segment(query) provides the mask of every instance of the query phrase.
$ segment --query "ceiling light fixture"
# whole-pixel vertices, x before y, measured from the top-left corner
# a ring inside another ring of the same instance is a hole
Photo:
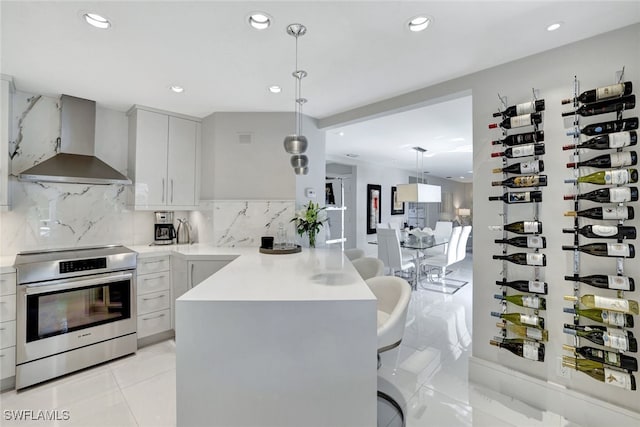
[[[170,85],[170,90],[174,92],[175,93],[180,93],[184,92],[184,88],[182,86],[176,85],[172,85],[171,87]]]
[[[426,30],[433,22],[433,18],[429,16],[420,15],[410,19],[407,24],[410,31],[415,32],[420,32]]]
[[[303,78],[307,76],[306,71],[298,69],[298,38],[306,34],[306,27],[301,24],[292,24],[287,27],[287,33],[296,38],[295,51],[295,70],[292,74],[296,80],[295,117],[295,133],[285,137],[284,142],[284,147],[286,152],[292,154],[291,163],[297,175],[304,175],[308,174],[308,157],[302,154],[307,150],[308,143],[307,138],[302,135],[302,105],[308,101],[301,96],[301,82]]]
[[[354,153],[347,153],[346,156],[351,158],[355,158],[359,157],[359,155]]]
[[[101,29],[106,29],[110,28],[111,24],[109,20],[98,14],[92,13],[84,13],[83,16],[84,20],[93,27]]]
[[[253,28],[257,30],[262,30],[266,29],[270,26],[272,21],[271,17],[267,14],[263,12],[254,12],[249,15],[248,20],[249,25]]]
[[[339,136],[344,136],[345,133],[342,131],[341,131],[337,133]]]
[[[416,183],[408,184],[400,184],[396,185],[397,191],[396,196],[398,202],[415,202],[420,203],[437,202],[441,202],[441,186],[424,184],[424,154],[427,150],[421,147],[412,147],[416,152]],[[420,154],[422,157],[422,171],[420,175],[418,172],[418,161]]]
[[[280,93],[282,89],[281,88],[281,87],[277,85],[273,85],[269,87],[269,91],[272,93],[277,94],[275,93]]]
[[[550,31],[554,31],[560,28],[562,24],[562,22],[557,22],[552,24],[547,27],[547,31],[552,32]]]

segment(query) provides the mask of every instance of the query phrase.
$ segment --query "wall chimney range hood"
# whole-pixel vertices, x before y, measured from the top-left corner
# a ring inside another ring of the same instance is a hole
[[[21,181],[72,183],[101,185],[116,184],[131,185],[131,180],[95,156],[95,135],[96,105],[94,101],[79,98],[66,95],[61,95],[61,133],[60,152],[48,159],[20,173],[18,177]]]

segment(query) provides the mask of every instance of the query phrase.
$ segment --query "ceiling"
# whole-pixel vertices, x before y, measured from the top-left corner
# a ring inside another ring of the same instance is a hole
[[[293,111],[294,97],[295,40],[285,32],[287,24],[298,22],[305,24],[309,32],[299,40],[299,65],[310,74],[303,81],[303,96],[309,100],[303,112],[316,118],[323,118],[621,27],[640,21],[640,1],[383,1],[151,1],[5,1],[0,2],[1,24],[0,72],[13,76],[18,90],[52,96],[66,94],[92,99],[105,107],[125,111],[135,103],[201,117],[220,111]],[[436,106],[408,114],[420,117],[419,121],[410,123],[400,116],[387,119],[387,139],[405,146],[409,133],[425,135],[424,119],[427,114],[438,114]],[[373,139],[363,128],[345,127],[345,138],[334,146],[334,138],[329,136],[328,153],[338,153],[345,141],[367,161],[364,145]],[[263,32],[250,28],[246,22],[249,13],[258,10],[269,13],[274,24]],[[89,27],[81,18],[83,10],[98,13],[112,20],[112,27],[105,31]],[[422,33],[412,33],[405,28],[409,17],[426,13],[434,18],[432,26]],[[465,138],[463,146],[472,144],[468,136],[438,130],[423,139],[425,145],[443,135],[447,138]],[[546,32],[546,26],[559,20],[565,23],[558,31]],[[175,94],[167,88],[175,83],[186,88],[182,94]],[[266,89],[271,85],[282,86],[281,94],[272,94]],[[393,134],[392,124],[399,123],[404,134]],[[362,137],[359,148],[354,140],[356,134]],[[370,161],[380,161],[378,151]],[[379,123],[370,127],[380,132]],[[442,121],[453,122],[454,116]]]

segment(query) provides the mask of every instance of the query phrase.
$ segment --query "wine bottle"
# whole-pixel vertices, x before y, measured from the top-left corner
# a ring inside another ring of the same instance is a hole
[[[594,219],[609,220],[621,220],[634,219],[635,214],[633,206],[616,206],[614,207],[597,207],[579,211],[571,211],[565,212],[564,216],[576,216]]]
[[[546,266],[546,255],[539,253],[516,253],[508,255],[493,255],[493,259],[505,260],[513,263],[521,265],[536,266]]]
[[[499,157],[516,158],[528,156],[541,155],[545,154],[545,145],[542,143],[537,143],[533,144],[529,144],[517,146],[510,147],[506,149],[502,152],[497,152],[491,153],[491,157]]]
[[[523,292],[527,292],[541,294],[548,294],[548,287],[547,283],[539,281],[516,280],[512,281],[507,281],[505,278],[501,281],[496,281],[496,284],[500,286],[507,286],[513,289]]]
[[[563,200],[587,200],[599,203],[619,203],[633,201],[638,201],[638,187],[614,187],[612,188],[603,188],[594,190],[587,193],[575,195],[565,195]]]
[[[624,351],[637,352],[637,341],[634,337],[631,331],[597,325],[583,326],[579,325],[565,324],[563,329],[564,333],[581,337],[600,345]]]
[[[637,301],[620,298],[605,297],[597,295],[583,295],[579,297],[571,295],[565,295],[564,300],[575,302],[579,300],[581,304],[587,307],[596,309],[607,310],[637,315],[640,314],[640,309]]]
[[[524,176],[512,177],[502,181],[494,181],[490,184],[493,186],[504,186],[512,188],[536,187],[541,186],[547,186],[547,175],[532,175],[530,176]]]
[[[628,95],[626,96],[583,105],[575,110],[561,113],[563,117],[570,116],[577,114],[584,117],[620,111],[635,108],[635,95]]]
[[[570,131],[566,132],[568,136],[577,136],[581,134],[591,136],[626,131],[634,130],[638,128],[639,121],[637,117],[623,119],[592,124],[591,124],[580,129],[578,128],[574,128]]]
[[[490,201],[501,200],[506,203],[511,204],[519,203],[523,203],[542,202],[542,191],[527,191],[525,192],[511,192],[505,193],[501,196],[490,196],[489,199]]]
[[[541,113],[530,113],[526,114],[510,117],[503,120],[502,122],[489,124],[489,129],[493,129],[498,127],[498,126],[504,129],[509,129],[522,127],[536,124],[541,123],[542,119]]]
[[[505,329],[510,332],[524,338],[534,339],[540,341],[548,341],[548,331],[536,328],[512,324],[504,323],[497,323],[496,326],[500,328]]]
[[[611,168],[629,166],[637,164],[637,154],[634,150],[629,152],[617,152],[609,154],[601,155],[591,159],[583,161],[567,163],[566,168],[583,167],[606,168]]]
[[[506,167],[502,168],[496,168],[491,171],[494,173],[512,173],[519,174],[534,173],[538,173],[544,171],[544,164],[543,160],[534,160],[532,161],[516,163]]]
[[[615,170],[609,170],[596,172],[588,175],[578,177],[577,179],[568,179],[564,181],[567,183],[587,183],[599,185],[623,185],[629,183],[634,183],[638,181],[638,173],[637,169],[617,169]]]
[[[638,371],[638,366],[637,359],[615,352],[608,351],[586,346],[578,347],[579,348],[567,345],[562,345],[563,349],[582,356],[587,359],[624,369],[630,371]]]
[[[616,225],[612,226],[600,225],[587,225],[578,229],[568,228],[563,229],[563,233],[575,233],[576,231],[581,235],[590,238],[608,238],[620,240],[629,239],[636,239],[636,228],[633,226],[626,226]]]
[[[524,326],[531,326],[536,327],[540,329],[544,329],[544,318],[536,315],[528,315],[520,313],[507,313],[491,312],[492,316],[504,319],[514,324]]]
[[[492,117],[501,117],[506,118],[528,114],[537,112],[544,111],[545,107],[545,100],[536,100],[510,106],[501,112],[494,113]]]
[[[576,100],[582,103],[591,103],[604,100],[606,99],[615,98],[622,96],[631,94],[632,90],[632,82],[625,82],[589,90],[582,93],[576,98],[568,98],[561,101],[562,104],[570,103]]]
[[[500,244],[507,244],[518,247],[527,248],[546,248],[546,238],[541,236],[523,236],[507,239],[497,239],[493,242]]]
[[[634,245],[623,243],[593,243],[579,246],[573,246],[563,245],[562,250],[575,250],[595,256],[604,257],[610,257],[633,258],[635,257],[635,250]]]
[[[634,320],[632,315],[608,310],[598,309],[587,309],[563,308],[563,312],[580,316],[602,323],[614,326],[632,328],[634,325]]]
[[[530,132],[512,135],[507,136],[501,140],[497,140],[491,141],[492,145],[503,145],[510,146],[526,144],[540,142],[544,141],[544,131],[540,130],[541,131]]]
[[[542,297],[535,295],[512,295],[506,296],[498,294],[494,294],[494,298],[501,300],[507,301],[516,305],[529,308],[541,310],[546,310],[546,299]]]
[[[503,231],[503,230],[518,234],[538,234],[542,233],[542,223],[538,221],[518,221],[502,226],[489,226],[489,229],[495,231]]]
[[[597,275],[579,276],[564,276],[565,280],[576,281],[595,287],[603,289],[610,289],[628,291],[635,291],[635,283],[633,278],[623,276],[607,275]]]
[[[602,150],[616,148],[622,148],[628,146],[633,146],[637,144],[637,131],[625,131],[623,132],[611,133],[595,137],[578,144],[563,145],[563,150],[576,149],[585,149]]]
[[[539,361],[544,361],[544,357],[545,351],[544,344],[539,342],[521,339],[503,339],[502,341],[490,340],[490,344],[507,350],[519,356],[530,360]]]
[[[563,356],[563,366],[578,370],[586,374],[599,381],[628,390],[636,390],[636,384],[635,379],[632,374],[625,372],[614,370],[604,366],[601,362],[590,360],[573,358],[569,356]]]

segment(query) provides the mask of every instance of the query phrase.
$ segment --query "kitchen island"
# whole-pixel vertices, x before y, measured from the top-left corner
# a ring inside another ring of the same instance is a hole
[[[368,427],[376,425],[376,343],[376,298],[340,250],[303,249],[302,253],[287,255],[260,254],[257,248],[233,248],[239,256],[219,271],[180,297],[176,302],[177,425],[182,426],[323,426]]]

